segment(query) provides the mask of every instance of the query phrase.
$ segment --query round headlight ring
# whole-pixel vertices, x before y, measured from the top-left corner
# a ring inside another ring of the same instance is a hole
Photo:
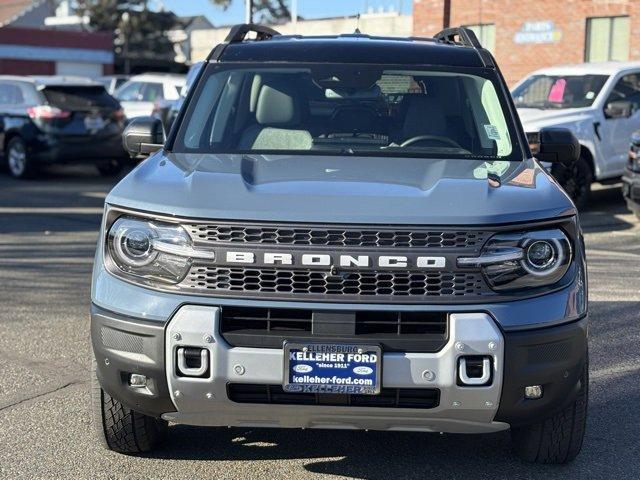
[[[531,275],[540,276],[545,276],[550,275],[555,272],[560,268],[564,261],[564,251],[559,239],[536,239],[524,247],[525,255],[521,262],[522,267]]]
[[[158,253],[153,251],[153,238],[152,231],[139,228],[124,228],[117,232],[113,240],[113,246],[117,255],[122,262],[133,267],[141,267],[149,264],[154,261]]]

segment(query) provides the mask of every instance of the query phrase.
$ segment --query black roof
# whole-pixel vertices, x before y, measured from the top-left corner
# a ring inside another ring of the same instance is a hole
[[[218,61],[225,62],[290,62],[313,63],[321,62],[420,65],[430,65],[464,67],[485,67],[487,63],[486,50],[450,43],[441,42],[434,39],[373,37],[360,34],[349,35],[314,37],[292,36],[279,35],[269,39],[258,41],[233,42],[226,45]]]

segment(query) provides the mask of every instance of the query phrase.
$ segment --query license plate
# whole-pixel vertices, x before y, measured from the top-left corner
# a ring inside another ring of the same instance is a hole
[[[372,395],[380,393],[381,363],[382,354],[380,346],[372,345],[310,343],[285,342],[284,347],[284,376],[283,389],[288,392],[341,394],[361,394]]]

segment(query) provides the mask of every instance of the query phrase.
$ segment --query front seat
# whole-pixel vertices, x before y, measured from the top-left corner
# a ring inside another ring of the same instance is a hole
[[[443,108],[439,101],[432,97],[425,95],[411,95],[407,97],[408,104],[401,132],[401,141],[403,142],[412,138],[423,135],[428,135],[444,137],[448,137],[447,132],[447,123],[445,113]]]
[[[291,85],[282,81],[269,80],[262,85],[256,104],[256,124],[243,131],[237,147],[246,150],[310,150],[313,145],[313,139],[309,131],[301,128],[302,113],[303,107],[301,96],[298,90]]]

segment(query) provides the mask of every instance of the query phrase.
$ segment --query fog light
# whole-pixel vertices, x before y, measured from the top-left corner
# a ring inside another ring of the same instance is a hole
[[[541,385],[535,385],[531,386],[526,386],[525,389],[525,398],[530,399],[538,399],[542,397],[543,395],[543,389]]]
[[[129,380],[129,384],[131,387],[138,388],[143,388],[147,386],[147,378],[145,375],[137,374],[131,374]]]

